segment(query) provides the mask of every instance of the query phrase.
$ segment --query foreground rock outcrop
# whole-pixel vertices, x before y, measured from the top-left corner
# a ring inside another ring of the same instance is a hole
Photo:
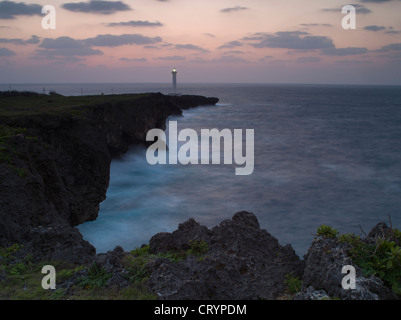
[[[76,226],[86,221],[96,219],[99,209],[99,205],[105,198],[109,182],[110,163],[113,158],[127,151],[130,145],[145,143],[147,131],[153,128],[165,128],[167,116],[182,114],[182,109],[202,105],[215,105],[219,99],[199,96],[167,96],[157,93],[141,95],[128,95],[105,97],[103,101],[90,106],[80,105],[74,108],[62,109],[53,108],[51,112],[33,113],[29,108],[19,114],[11,116],[0,116],[0,126],[5,137],[1,136],[0,179],[0,247],[8,247],[15,243],[23,244],[26,251],[38,258],[56,259],[60,257],[73,262],[89,261],[95,254],[95,248],[83,239]],[[60,97],[48,97],[48,102]]]
[[[290,244],[280,245],[277,239],[259,226],[257,218],[253,213],[242,211],[234,214],[232,218],[223,221],[218,225],[210,229],[192,219],[180,224],[176,230],[170,233],[158,233],[151,238],[148,244],[131,252],[126,252],[120,247],[116,247],[113,251],[95,256],[94,263],[98,263],[98,268],[103,268],[110,276],[105,286],[110,289],[122,291],[145,279],[147,288],[154,298],[162,300],[202,300],[207,299],[220,300],[261,300],[270,299],[317,300],[339,299],[346,300],[396,300],[400,298],[390,289],[389,284],[374,275],[364,276],[364,272],[351,257],[349,243],[341,241],[337,238],[315,237],[303,261],[296,255]],[[342,284],[343,277],[342,268],[347,265],[355,266],[356,270],[356,289],[343,289]],[[390,230],[385,224],[379,223],[362,242],[371,243],[383,238],[377,231]]]
[[[356,300],[395,300],[401,298],[390,289],[389,284],[373,275],[365,276],[361,269],[350,256],[350,246],[336,238],[315,238],[306,256],[301,260],[295,253],[290,244],[280,245],[276,238],[260,227],[257,218],[253,213],[242,211],[210,229],[191,219],[179,225],[176,231],[169,233],[160,233],[153,236],[148,243],[127,253],[119,245],[112,251],[94,255],[83,265],[68,266],[62,256],[57,256],[57,289],[54,293],[36,288],[40,286],[40,280],[28,280],[31,278],[38,279],[39,268],[21,256],[12,261],[9,256],[0,255],[0,299],[4,298],[8,299],[24,297],[32,291],[32,299],[83,299],[148,299],[171,300],[261,300],[270,299],[319,300],[335,299]],[[347,290],[342,287],[342,280],[345,275],[341,272],[344,265],[351,265],[356,267],[356,288]],[[374,231],[384,224],[378,224],[363,241],[370,242],[375,240],[377,235]],[[55,238],[61,230],[54,230]],[[58,247],[60,254],[66,249]],[[8,285],[10,278],[12,285]]]
[[[285,281],[285,276],[290,274],[296,277],[301,277],[303,270],[304,264],[295,253],[291,245],[281,246],[276,238],[269,234],[266,230],[261,229],[255,214],[243,211],[237,213],[229,220],[224,221],[210,230],[191,219],[184,223],[179,225],[178,229],[172,233],[160,233],[152,237],[149,244],[152,253],[158,253],[189,251],[191,242],[203,243],[207,250],[201,256],[191,255],[184,260],[177,262],[172,262],[167,259],[159,259],[152,264],[149,285],[152,291],[161,299],[275,299],[286,290]]]

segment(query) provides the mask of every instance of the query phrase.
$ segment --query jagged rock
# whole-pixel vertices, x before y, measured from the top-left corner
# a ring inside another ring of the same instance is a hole
[[[94,259],[96,252],[95,248],[88,242],[84,240],[78,229],[73,227],[67,227],[63,224],[57,225],[52,224],[46,227],[40,227],[29,230],[29,237],[26,241],[23,250],[27,252],[35,254],[34,258],[37,260],[60,260],[68,261],[76,264],[82,264],[91,262]]]
[[[329,297],[325,290],[317,290],[311,286],[309,286],[303,291],[296,294],[293,298],[293,300],[329,300],[332,298],[330,297]]]
[[[159,253],[174,252],[185,251],[190,248],[189,244],[191,239],[192,240],[204,241],[208,239],[208,235],[209,231],[207,227],[201,225],[192,218],[183,223],[179,224],[178,229],[172,233],[165,232],[154,235],[150,240],[149,244],[152,252]]]
[[[119,246],[118,246],[112,251],[110,251],[106,253],[97,254],[94,261],[100,264],[104,268],[106,272],[117,273],[122,271],[123,270],[122,259],[128,254]]]
[[[161,299],[258,299],[262,298],[271,299],[275,298],[285,290],[284,280],[287,273],[298,277],[302,274],[303,264],[290,245],[281,246],[276,239],[265,230],[260,229],[256,216],[251,213],[243,211],[235,214],[231,220],[226,220],[210,230],[206,227],[200,225],[192,219],[180,225],[178,229],[172,233],[163,233],[155,235],[150,242],[151,251],[157,253],[187,249],[190,240],[206,241],[208,248],[207,253],[200,256],[190,255],[184,260],[177,262],[172,262],[166,259],[159,259],[153,262],[149,267],[152,271],[149,281],[150,288]]]

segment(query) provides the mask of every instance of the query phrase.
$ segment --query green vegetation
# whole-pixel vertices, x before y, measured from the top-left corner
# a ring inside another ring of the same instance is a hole
[[[78,281],[78,285],[87,289],[90,289],[94,287],[104,287],[109,279],[112,277],[112,274],[106,272],[105,269],[95,262],[87,269],[87,275],[79,278],[77,281]]]
[[[27,128],[17,127],[13,127],[5,125],[0,125],[0,164],[4,163],[10,168],[14,170],[20,177],[24,177],[27,175],[27,171],[23,168],[21,168],[15,165],[15,159],[18,155],[18,152],[16,150],[16,146],[9,142],[11,138],[18,134],[27,134]],[[36,137],[24,136],[30,141],[37,142],[38,138]]]
[[[292,274],[286,274],[285,277],[284,283],[287,289],[287,291],[291,296],[296,294],[296,293],[300,292],[302,284],[302,281],[297,277],[296,277]]]
[[[189,246],[190,244],[190,249],[185,252],[189,255],[193,255],[200,256],[206,254],[209,250],[208,244],[206,241],[190,240]]]
[[[361,237],[351,234],[348,234],[339,236],[339,241],[348,243],[351,247],[350,252],[350,256],[357,265],[361,267],[364,276],[375,275],[384,281],[396,294],[401,295],[401,247],[395,242],[395,238],[392,235],[387,238],[378,238],[375,243],[366,243],[359,238]]]
[[[35,262],[31,254],[23,256],[21,250],[23,245],[15,244],[6,248],[0,248],[0,299],[18,299],[37,300],[58,299],[83,300],[94,299],[116,299],[120,300],[131,299],[157,299],[155,295],[151,294],[148,287],[148,282],[150,274],[149,264],[159,258],[168,259],[171,263],[176,263],[184,259],[189,255],[202,256],[209,250],[207,242],[194,240],[188,243],[190,249],[180,252],[152,253],[149,245],[137,248],[125,255],[121,263],[123,270],[116,275],[106,271],[101,265],[95,262],[90,265],[73,265],[64,261],[45,261]],[[41,273],[42,267],[46,265],[53,265],[56,270],[56,290],[46,290],[41,287],[42,280],[45,275]],[[121,289],[110,281],[117,275],[117,281],[126,281],[126,285]]]
[[[17,300],[21,299],[28,300],[39,300],[68,299],[72,300],[105,299],[114,299],[118,300],[135,299],[155,299],[156,297],[150,293],[147,284],[147,278],[148,274],[137,274],[131,285],[118,291],[114,286],[107,285],[108,280],[114,275],[108,272],[96,262],[89,266],[83,265],[74,265],[61,261],[48,261],[34,262],[32,256],[29,254],[22,258],[20,252],[23,247],[17,243],[7,248],[0,248],[0,300]],[[42,280],[45,275],[41,273],[43,265],[53,265],[56,270],[56,290],[46,290],[42,288]],[[63,284],[67,281],[71,282],[67,290]],[[140,261],[135,261],[135,265],[141,265]],[[127,265],[128,274],[130,274],[130,267]]]
[[[41,113],[48,113],[52,114],[63,113],[78,117],[82,116],[84,112],[84,107],[92,106],[105,103],[126,101],[138,98],[147,94],[96,95],[86,96],[65,96],[52,92],[48,95],[31,92],[3,91],[5,92],[0,92],[0,116],[14,117],[24,115],[29,115]]]
[[[346,243],[350,246],[349,253],[351,258],[361,269],[365,276],[373,275],[378,277],[384,281],[397,295],[401,295],[401,232],[397,229],[390,228],[387,235],[379,237],[372,242],[368,242],[353,234],[342,234],[338,236],[338,231],[328,226],[322,226],[318,228],[317,235],[326,238],[335,238],[341,243]]]
[[[336,238],[339,232],[335,229],[329,226],[325,225],[321,225],[317,230],[317,234],[316,235],[321,237],[324,238]]]

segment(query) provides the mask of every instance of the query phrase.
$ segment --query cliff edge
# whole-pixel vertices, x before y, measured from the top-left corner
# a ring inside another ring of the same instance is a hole
[[[93,246],[83,239],[76,226],[84,222],[96,219],[99,209],[99,205],[105,198],[109,182],[110,164],[112,158],[126,152],[130,145],[145,143],[147,131],[153,128],[165,128],[166,119],[172,115],[181,115],[183,109],[204,105],[215,105],[219,99],[200,96],[166,96],[159,93],[78,97],[66,97],[56,94],[49,96],[29,93],[10,95],[3,93],[0,102],[0,247],[8,247],[15,243],[24,245],[24,249],[39,259],[57,259],[61,258],[75,262],[89,261],[95,253]]]

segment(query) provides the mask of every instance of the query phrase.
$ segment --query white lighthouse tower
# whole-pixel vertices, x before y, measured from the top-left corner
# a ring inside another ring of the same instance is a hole
[[[170,94],[172,95],[179,95],[179,93],[177,93],[177,71],[175,67],[174,67],[172,71],[172,79],[173,89],[173,93]]]

